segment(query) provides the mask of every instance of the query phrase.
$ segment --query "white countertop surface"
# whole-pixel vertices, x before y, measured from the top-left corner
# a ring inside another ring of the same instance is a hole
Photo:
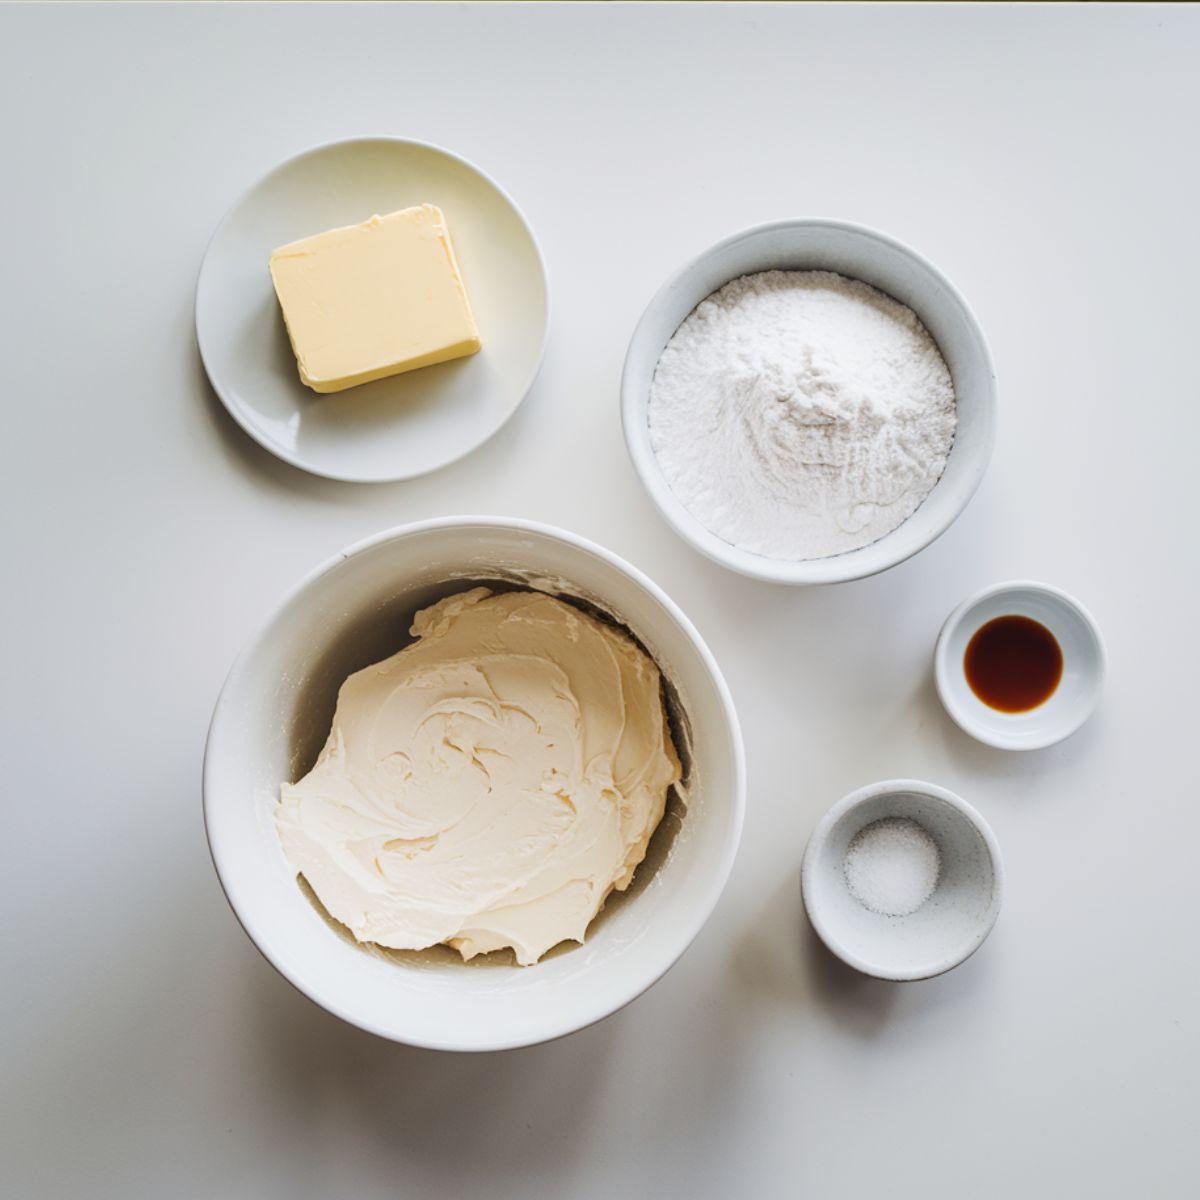
[[[0,17],[7,435],[1,441],[6,568],[3,596],[5,985],[0,993],[0,1189],[12,1197],[431,1198],[573,1197],[1183,1197],[1200,1173],[1200,805],[1195,780],[1197,531],[1200,11],[1195,7],[474,7],[3,7]],[[198,780],[207,719],[231,658],[287,586],[339,547],[391,524],[460,511],[542,518],[602,542],[649,572],[691,615],[724,668],[744,722],[751,785],[743,846],[721,906],[691,949],[662,982],[616,1017],[556,1044],[491,1056],[452,1056],[391,1045],[341,1023],[295,992],[259,956],[225,905],[203,839]],[[884,229],[926,253],[966,293],[990,339],[1001,384],[1000,432],[988,478],[960,521],[924,554],[878,578],[834,588],[792,591],[729,575],[671,534],[636,482],[620,434],[617,379],[631,328],[654,288],[685,259],[734,229],[790,214],[838,216]],[[530,216],[548,258],[555,312],[545,369],[516,418],[482,449],[435,475],[403,484],[358,487],[310,478],[268,456],[236,428],[208,388],[193,341],[192,292],[207,238],[233,199],[269,166],[310,144],[371,131],[410,135],[452,147],[494,174]],[[851,787],[896,775],[948,785],[982,810],[1002,843],[1009,878],[1004,912],[984,949],[950,976],[900,987],[861,978],[826,955],[802,917],[799,857],[819,814]],[[1084,730],[1059,747],[1021,757],[977,746],[949,722],[933,693],[929,656],[942,619],[967,592],[1008,577],[1042,578],[1076,593],[1100,620],[1112,659],[1106,701]]]

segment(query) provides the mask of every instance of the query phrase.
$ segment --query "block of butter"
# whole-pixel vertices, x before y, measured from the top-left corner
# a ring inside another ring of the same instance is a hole
[[[320,394],[332,392],[478,352],[481,343],[442,212],[438,207],[425,203],[351,226],[338,228],[282,246],[270,255],[269,267],[303,383]]]

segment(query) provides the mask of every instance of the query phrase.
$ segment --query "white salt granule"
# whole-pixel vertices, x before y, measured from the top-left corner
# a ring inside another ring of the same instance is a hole
[[[872,543],[899,526],[917,509],[943,473],[956,429],[956,404],[950,372],[933,338],[911,310],[867,284],[829,271],[769,271],[734,279],[699,304],[670,339],[658,363],[650,391],[648,418],[651,443],[670,489],[701,524],[730,544],[773,558],[796,561],[842,554]]]
[[[850,842],[844,862],[844,873],[851,894],[868,909],[885,916],[906,916],[921,907],[933,892],[939,879],[941,863],[937,844],[921,825],[908,818],[883,818],[864,827]]]

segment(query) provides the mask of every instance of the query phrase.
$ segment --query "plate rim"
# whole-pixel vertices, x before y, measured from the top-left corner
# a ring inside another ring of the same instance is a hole
[[[197,347],[208,382],[222,406],[243,432],[275,457],[300,470],[319,477],[347,483],[388,483],[417,478],[450,465],[476,450],[504,427],[527,397],[537,379],[545,358],[553,310],[549,276],[543,250],[531,222],[509,192],[489,173],[472,160],[434,142],[391,134],[362,134],[349,137],[331,139],[307,147],[275,163],[241,191],[218,222],[208,240],[202,256],[193,295],[193,322]],[[267,180],[300,160],[342,147],[368,143],[383,143],[432,151],[469,169],[502,198],[525,229],[533,249],[545,298],[545,315],[538,353],[516,401],[495,427],[459,449],[449,457],[415,470],[378,474],[354,474],[317,465],[272,438],[240,410],[242,406],[229,397],[210,363],[211,349],[206,350],[202,316],[202,292],[214,247],[235,215]]]

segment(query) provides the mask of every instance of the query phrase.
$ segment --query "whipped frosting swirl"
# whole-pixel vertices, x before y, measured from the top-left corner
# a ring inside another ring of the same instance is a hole
[[[386,660],[351,675],[341,688],[330,735],[312,771],[295,784],[283,784],[275,819],[285,854],[325,906],[358,940],[392,948],[420,949],[446,942],[466,958],[511,946],[519,963],[529,966],[564,939],[580,941],[611,890],[628,888],[682,770],[665,719],[659,668],[625,633],[547,594],[523,591],[494,594],[482,586],[450,597],[417,613],[410,631],[418,640]]]

